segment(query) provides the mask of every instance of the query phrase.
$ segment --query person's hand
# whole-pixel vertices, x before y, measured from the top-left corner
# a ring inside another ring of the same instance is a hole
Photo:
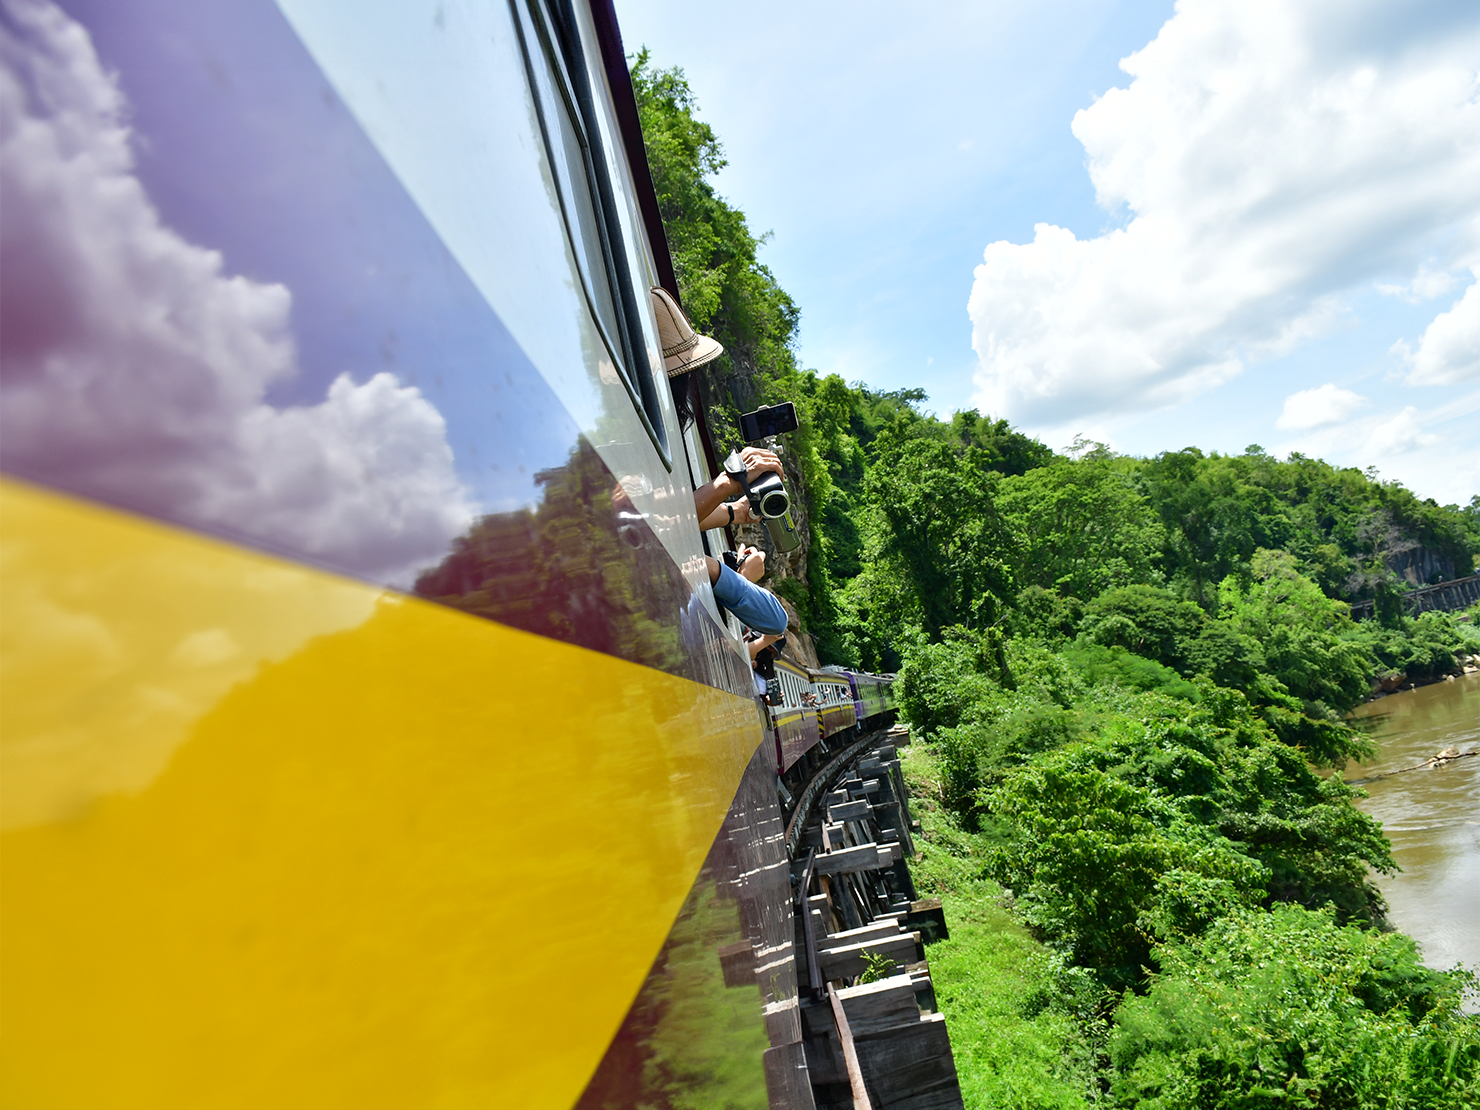
[[[765,571],[765,554],[754,547],[744,546],[737,553],[738,559],[737,572],[753,583],[758,583]]]
[[[760,522],[751,512],[748,499],[742,498],[735,501],[719,505],[707,516],[700,520],[700,529],[705,530],[724,527],[730,524],[732,520],[729,510],[733,510],[733,524],[740,525]]]
[[[773,634],[757,635],[746,643],[750,657],[753,661],[761,651],[779,641],[783,637]]]
[[[784,471],[779,457],[772,451],[753,446],[747,446],[741,450],[741,456],[747,468],[747,478],[753,482],[764,472],[772,471],[784,478]]]
[[[784,471],[779,457],[773,452],[759,447],[747,446],[741,450],[741,458],[747,469],[747,482],[754,483],[763,474],[769,471],[784,477]],[[737,482],[729,480],[731,486],[738,492],[740,487]]]

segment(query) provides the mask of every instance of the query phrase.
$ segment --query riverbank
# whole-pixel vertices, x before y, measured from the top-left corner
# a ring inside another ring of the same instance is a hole
[[[1480,674],[1480,655],[1456,655],[1454,670],[1447,672],[1410,678],[1406,673],[1390,672],[1377,676],[1374,680],[1372,692],[1364,704],[1400,693],[1443,682],[1452,682],[1471,675]]]
[[[1233,1110],[1267,1089],[1288,1100],[1373,1110],[1408,1105],[1457,1109],[1480,1103],[1480,1024],[1461,1012],[1468,976],[1426,967],[1412,938],[1385,930],[1370,869],[1391,870],[1388,841],[1339,777],[1322,778],[1241,693],[1203,683],[1188,697],[1105,682],[1086,685],[1067,655],[1010,641],[1005,648],[1013,684],[996,681],[993,657],[964,638],[913,649],[899,678],[901,703],[918,729],[909,757],[923,826],[916,873],[931,877],[952,931],[951,948],[931,956],[968,1106],[1099,1104]],[[1010,1093],[1031,1082],[1045,1093],[1020,1100]],[[1393,1102],[1393,1091],[1424,1091],[1423,1100]]]
[[[1361,782],[1365,795],[1355,802],[1358,808],[1381,823],[1401,872],[1373,877],[1388,903],[1388,918],[1393,926],[1413,936],[1431,967],[1448,967],[1458,963],[1480,968],[1480,779],[1480,758],[1468,754],[1480,751],[1480,672],[1453,681],[1431,684],[1359,707],[1352,717],[1377,749],[1374,758],[1347,771],[1349,778]],[[1436,754],[1451,750],[1463,758],[1429,762]]]

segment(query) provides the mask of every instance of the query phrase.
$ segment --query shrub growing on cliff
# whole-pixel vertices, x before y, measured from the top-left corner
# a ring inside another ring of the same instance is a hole
[[[1144,997],[1127,999],[1118,1009],[1109,1046],[1113,1066],[1112,1093],[1118,1104],[1150,1110],[1272,1110],[1290,1106],[1339,1107],[1348,1110],[1473,1107],[1480,1098],[1480,1024],[1458,1011],[1462,991],[1474,978],[1461,972],[1440,973],[1423,967],[1410,937],[1338,926],[1329,912],[1282,905],[1270,912],[1234,909],[1197,938],[1163,944],[1154,952],[1161,969]]]
[[[1077,743],[1070,729],[1058,729],[1028,764],[1004,742],[1005,720],[976,740],[974,766],[949,749],[969,732],[964,725],[942,736],[950,764],[980,783],[974,803],[1006,839],[993,864],[993,876],[1016,892],[1030,920],[1075,958],[1118,987],[1135,984],[1155,938],[1193,933],[1228,905],[1291,901],[1313,906],[1330,905],[1341,920],[1376,921],[1383,903],[1367,877],[1367,868],[1392,869],[1390,852],[1377,824],[1350,805],[1351,792],[1338,777],[1319,778],[1296,751],[1277,740],[1239,694],[1206,685],[1198,705],[1161,695],[1134,695],[1110,687],[1088,692],[1072,724],[1090,737]]]

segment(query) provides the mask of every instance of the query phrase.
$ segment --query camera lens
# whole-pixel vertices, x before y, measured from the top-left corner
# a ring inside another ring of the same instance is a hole
[[[789,508],[789,497],[785,489],[777,489],[764,494],[761,498],[761,509],[762,515],[768,518],[776,518],[784,515]]]
[[[780,476],[769,472],[751,485],[751,491],[758,503],[762,517],[773,519],[784,515],[789,510],[789,497]]]

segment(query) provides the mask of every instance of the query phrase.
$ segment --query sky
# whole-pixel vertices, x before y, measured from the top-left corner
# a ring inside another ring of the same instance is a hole
[[[974,406],[1064,449],[1082,436],[1140,456],[1190,446],[1236,454],[1252,444],[1376,471],[1444,504],[1480,495],[1480,12],[1473,0],[1259,0],[951,2],[925,6],[816,0],[697,6],[665,0],[615,0],[627,52],[647,46],[657,67],[681,66],[729,158],[715,186],[770,238],[761,256],[803,312],[798,349],[802,366],[881,389],[924,387],[937,414]]]

